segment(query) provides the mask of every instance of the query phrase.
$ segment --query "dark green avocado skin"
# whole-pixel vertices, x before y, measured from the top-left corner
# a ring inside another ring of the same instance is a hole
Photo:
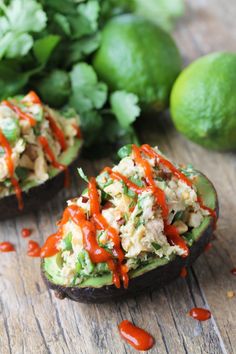
[[[114,285],[104,286],[100,288],[95,288],[89,287],[85,288],[60,286],[51,282],[44,273],[44,269],[42,265],[41,267],[42,276],[46,285],[50,288],[55,291],[55,295],[59,298],[62,299],[66,297],[77,302],[88,303],[97,303],[108,302],[112,300],[120,300],[126,297],[137,296],[145,290],[157,290],[179,277],[182,267],[190,267],[202,252],[203,253],[206,246],[210,241],[214,230],[214,222],[213,220],[202,233],[197,242],[194,242],[190,249],[190,255],[186,258],[184,258],[177,256],[174,260],[163,266],[160,266],[140,276],[130,279],[129,285],[128,289],[121,288],[117,289]],[[216,211],[218,216],[218,202],[217,204]]]
[[[15,194],[5,197],[0,199],[0,219],[1,221],[26,214],[44,207],[46,203],[52,199],[64,186],[65,174],[64,172],[60,172],[55,176],[47,180],[46,182],[35,187],[30,188],[28,192],[23,192],[22,194],[24,205],[23,210],[19,210],[17,200]],[[71,172],[77,165],[78,157],[68,166]]]

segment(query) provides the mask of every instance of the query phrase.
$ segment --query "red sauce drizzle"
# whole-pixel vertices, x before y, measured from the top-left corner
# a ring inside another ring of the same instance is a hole
[[[212,247],[212,243],[208,243],[205,247],[204,250],[205,252],[209,251]]]
[[[113,278],[114,284],[118,287],[120,287],[120,280],[119,275],[121,273],[124,284],[124,286],[128,286],[127,271],[126,267],[120,264],[117,266],[114,260],[112,255],[103,248],[99,246],[96,237],[96,232],[95,221],[88,221],[82,209],[75,205],[71,205],[66,208],[64,212],[61,220],[59,224],[59,229],[57,233],[50,236],[46,241],[41,250],[41,257],[44,258],[53,256],[58,253],[58,243],[62,238],[63,225],[67,223],[69,219],[70,219],[81,228],[83,236],[83,242],[85,250],[88,252],[92,262],[94,263],[107,262],[108,265],[113,274]],[[117,256],[121,255],[117,251]]]
[[[15,249],[14,245],[9,242],[1,242],[0,245],[0,252],[11,252],[15,251]]]
[[[153,193],[156,198],[158,204],[161,206],[163,219],[167,219],[168,215],[168,207],[167,205],[164,191],[157,187],[154,181],[152,171],[151,165],[148,162],[148,161],[142,158],[141,155],[140,149],[135,145],[133,145],[132,149],[134,157],[134,161],[138,164],[143,167],[145,174],[145,178],[148,185],[149,186],[150,186]]]
[[[36,241],[30,240],[28,243],[28,248],[27,255],[31,257],[40,257],[41,249],[40,245]]]
[[[62,151],[65,151],[67,148],[67,143],[65,137],[65,136],[62,130],[57,124],[53,118],[48,114],[46,114],[45,117],[49,122],[50,127],[55,137],[58,141],[61,147]]]
[[[111,178],[115,180],[122,181],[124,182],[129,189],[138,194],[140,194],[145,190],[141,187],[140,187],[128,179],[128,178],[121,174],[122,173],[111,171],[113,170],[109,167],[106,167],[102,170],[109,173]]]
[[[152,348],[154,344],[154,339],[149,333],[142,329],[134,325],[129,321],[127,320],[123,320],[119,325],[119,330],[122,337],[133,347],[138,350],[142,351],[146,351]]]
[[[24,238],[26,238],[30,236],[32,232],[32,230],[28,228],[23,228],[21,231],[21,236]]]
[[[22,211],[23,207],[22,191],[19,184],[17,180],[14,176],[14,164],[12,158],[12,150],[10,145],[8,141],[0,129],[0,144],[3,148],[5,151],[6,157],[6,161],[12,185],[13,185],[18,203],[18,207],[20,211],[21,209]]]
[[[22,100],[22,102],[30,102],[34,104],[40,104],[40,105],[42,104],[40,99],[38,95],[33,91],[30,91]]]
[[[236,277],[236,268],[232,268],[234,269],[230,269],[232,270],[230,271],[232,275],[235,275]]]
[[[5,100],[1,103],[7,106],[12,110],[18,115],[20,119],[28,121],[31,126],[34,127],[36,125],[36,121],[33,116],[32,116],[29,114],[22,111],[19,107],[15,105],[12,102]]]
[[[185,278],[187,275],[188,274],[187,269],[186,267],[182,267],[180,274],[180,277]]]
[[[134,156],[134,161],[138,164],[142,166],[145,172],[145,178],[147,185],[146,187],[138,187],[135,183],[131,182],[128,178],[117,172],[112,171],[108,166],[103,170],[109,173],[111,178],[122,181],[133,191],[139,194],[146,190],[151,190],[156,198],[158,204],[161,208],[164,221],[164,230],[168,240],[170,244],[179,246],[184,252],[182,257],[187,257],[189,254],[189,249],[187,245],[183,239],[179,234],[176,228],[172,225],[168,225],[166,221],[168,214],[168,208],[165,197],[165,193],[158,187],[156,185],[152,175],[152,170],[151,166],[148,161],[142,158],[140,150],[135,144],[132,148]]]
[[[176,227],[172,225],[168,225],[164,220],[164,232],[167,237],[168,241],[171,245],[175,245],[180,247],[184,252],[182,255],[183,258],[187,257],[189,254],[189,249],[186,243],[182,237],[180,236],[178,231]]]
[[[51,149],[47,140],[44,136],[39,136],[38,139],[46,154],[50,160],[52,165],[56,168],[61,170],[65,172],[65,187],[69,187],[70,181],[69,175],[69,171],[67,166],[58,162],[55,157],[53,152]]]
[[[106,230],[107,234],[110,239],[114,244],[113,255],[118,258],[118,262],[117,267],[114,262],[109,261],[109,266],[113,273],[113,282],[119,289],[120,285],[119,277],[121,276],[125,288],[127,288],[129,280],[127,272],[127,267],[121,263],[124,259],[124,254],[121,248],[119,233],[112,227],[109,224],[105,218],[100,212],[100,208],[99,195],[96,186],[96,182],[95,178],[91,178],[89,182],[89,186],[88,188],[89,192],[90,206],[90,210],[93,222],[94,222],[96,227],[101,230]]]
[[[149,145],[145,144],[141,146],[141,150],[147,155],[152,158],[157,158],[161,164],[168,168],[177,178],[182,180],[184,182],[189,186],[191,187],[193,183],[169,161],[167,160],[155,151],[154,151]],[[214,220],[214,228],[216,228],[217,215],[215,210],[212,209],[204,205],[204,204],[201,197],[199,196],[198,195],[197,201],[202,209],[207,210]]]
[[[183,249],[184,253],[183,253],[182,257],[187,257],[189,254],[189,249],[185,242],[179,234],[175,227],[166,223],[166,220],[168,216],[168,208],[165,197],[165,193],[158,187],[156,185],[153,178],[152,173],[152,169],[148,161],[142,158],[140,150],[143,151],[134,144],[132,148],[134,156],[134,161],[139,164],[144,168],[145,174],[145,178],[147,186],[145,187],[140,187],[118,172],[114,172],[111,168],[107,167],[103,170],[109,173],[111,178],[122,181],[126,184],[128,188],[135,192],[135,193],[140,194],[144,191],[151,190],[154,196],[156,197],[157,203],[161,208],[164,221],[164,225],[165,233],[167,237],[170,244],[178,246]]]
[[[205,321],[211,318],[211,312],[209,310],[202,308],[194,308],[190,310],[189,315],[195,319],[201,321]]]
[[[197,201],[200,205],[201,208],[209,212],[209,213],[213,219],[214,221],[214,225],[213,223],[214,230],[216,229],[217,219],[217,214],[215,210],[208,207],[204,205],[204,204],[201,197],[199,196],[198,195]]]
[[[185,182],[188,186],[192,186],[192,182],[169,161],[152,149],[148,144],[145,144],[141,146],[141,150],[147,155],[152,158],[158,158],[159,162],[166,167],[179,179],[180,179]]]
[[[76,129],[76,136],[79,140],[80,139],[82,138],[82,134],[80,128],[77,124],[73,124],[74,129]]]
[[[141,146],[141,150],[150,157],[153,158],[158,158],[160,163],[166,167],[179,179],[180,179],[187,184],[187,185],[191,187],[193,183],[169,161],[167,160],[151,148],[148,144],[145,144]],[[215,222],[215,226],[216,226],[217,216],[216,211],[204,205],[202,200],[200,196],[198,196],[197,202],[200,204],[201,208],[208,211],[210,215],[214,218]]]
[[[44,244],[41,249],[40,257],[42,258],[51,257],[57,254],[59,251],[57,246],[62,237],[60,233],[60,232],[53,234],[47,238],[46,242]]]
[[[67,146],[66,140],[64,134],[62,130],[57,124],[54,119],[50,116],[48,112],[46,112],[45,117],[49,122],[50,127],[55,137],[58,141],[63,151],[66,150]],[[31,91],[23,98],[22,102],[30,102],[34,104],[38,104],[42,105],[42,103],[40,99],[37,94],[33,91]]]

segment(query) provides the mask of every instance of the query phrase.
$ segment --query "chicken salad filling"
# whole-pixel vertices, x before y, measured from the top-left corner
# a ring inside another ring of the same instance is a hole
[[[156,258],[169,259],[176,255],[186,258],[189,254],[189,247],[192,241],[188,237],[189,232],[194,228],[198,228],[206,217],[214,215],[214,211],[204,205],[194,184],[194,180],[197,176],[197,172],[190,166],[183,168],[174,165],[156,148],[151,148],[148,144],[141,147],[129,145],[122,148],[119,152],[121,159],[119,163],[112,168],[106,168],[95,178],[89,179],[88,187],[81,196],[68,201],[68,205],[59,224],[59,229],[57,233],[49,237],[42,249],[42,258],[52,257],[56,255],[60,270],[60,275],[63,284],[68,286],[80,284],[90,276],[98,276],[108,273],[113,273],[113,283],[120,288],[121,280],[126,288],[128,286],[129,272],[147,263]],[[88,179],[80,169],[81,178]]]
[[[59,162],[61,158],[69,148],[74,146],[76,141],[80,140],[79,119],[78,115],[68,109],[63,112],[58,112],[43,104],[38,96],[32,91],[25,96],[19,96],[5,100],[0,103],[0,199],[14,193],[18,196],[19,207],[22,207],[20,200],[20,190],[26,190],[32,186],[41,184],[48,180],[51,176],[52,169],[59,171],[66,170],[66,166]]]

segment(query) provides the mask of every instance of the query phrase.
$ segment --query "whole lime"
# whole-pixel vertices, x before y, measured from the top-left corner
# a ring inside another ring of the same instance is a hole
[[[193,141],[208,148],[219,150],[230,150],[236,148],[236,53],[222,52],[218,52],[203,57],[195,61],[184,70],[177,79],[173,87],[171,94],[171,110],[172,118],[177,130]]]
[[[123,90],[134,93],[139,97],[140,101],[143,105],[153,105],[160,109],[168,104],[170,91],[174,81],[181,69],[181,60],[179,52],[173,40],[170,35],[155,25],[146,20],[136,16],[127,14],[115,17],[108,22],[103,29],[102,36],[101,45],[94,58],[93,64],[100,78],[107,83],[111,90]]]

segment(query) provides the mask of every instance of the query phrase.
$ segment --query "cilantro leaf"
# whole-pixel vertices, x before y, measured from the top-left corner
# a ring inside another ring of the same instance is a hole
[[[54,69],[44,77],[36,82],[35,85],[43,101],[55,107],[60,107],[66,103],[71,93],[71,88],[70,79],[68,73],[65,71],[57,69]]]
[[[87,146],[95,142],[101,134],[101,130],[103,126],[103,118],[98,112],[94,110],[95,111],[91,110],[93,111],[84,112],[80,115],[81,121],[81,125],[82,131],[86,133],[86,138],[84,144]]]
[[[70,16],[69,20],[72,31],[72,38],[75,39],[81,38],[82,36],[94,34],[95,32],[98,28],[98,20],[100,8],[98,1],[94,0],[90,0],[85,3],[82,3],[77,6],[77,12],[74,16]]]
[[[43,64],[44,65],[46,64],[54,49],[56,47],[60,40],[60,37],[57,35],[48,35],[44,37],[39,39],[34,42],[33,51],[35,56],[39,63]]]
[[[12,31],[24,33],[22,32],[39,32],[45,28],[47,19],[46,13],[43,10],[41,4],[34,0],[11,0],[11,1],[8,7],[2,7],[3,11],[7,18],[9,23],[9,27]]]
[[[65,15],[63,15],[60,13],[56,13],[53,17],[53,19],[58,26],[65,35],[69,36],[71,35],[71,31],[70,24],[68,20]]]
[[[22,72],[20,68],[18,66],[7,60],[3,60],[1,61],[0,62],[0,99],[3,99],[16,94],[19,93],[28,82],[30,76],[30,72]]]
[[[33,44],[33,40],[32,36],[26,33],[17,34],[19,33],[7,32],[0,40],[0,48],[1,46],[0,54],[1,58],[5,55],[6,58],[15,58],[18,56],[23,56],[28,53],[31,48]]]
[[[92,66],[91,66],[86,63],[80,63],[75,65],[70,73],[71,82],[72,88],[72,95],[70,101],[71,104],[77,109],[79,113],[88,112],[94,108],[98,109],[103,106],[107,98],[107,88],[106,83],[98,82],[96,74]]]
[[[115,91],[115,92],[111,94],[110,100],[112,112],[114,113],[118,121],[123,128],[128,128],[136,119],[139,116],[140,112],[140,108],[138,105],[138,98],[135,94],[131,93],[128,93],[124,91]]]
[[[0,42],[0,59],[4,57],[9,58],[16,58],[19,56],[24,56],[29,52],[33,45],[33,38],[31,34],[33,32],[39,32],[45,28],[47,19],[46,13],[43,10],[41,5],[34,0],[11,0],[8,6],[7,6],[0,2],[0,7],[2,11],[2,15],[0,17],[0,31],[1,35]]]
[[[100,44],[101,38],[100,32],[96,32],[94,35],[88,36],[82,38],[72,42],[69,47],[68,52],[67,59],[66,57],[66,62],[68,66],[77,62],[83,59],[87,56],[94,52],[98,48]]]
[[[97,30],[98,26],[98,18],[100,7],[97,1],[95,0],[91,0],[86,3],[81,3],[83,4],[78,5],[78,13],[86,19],[88,23],[89,27],[89,33],[94,31]]]

